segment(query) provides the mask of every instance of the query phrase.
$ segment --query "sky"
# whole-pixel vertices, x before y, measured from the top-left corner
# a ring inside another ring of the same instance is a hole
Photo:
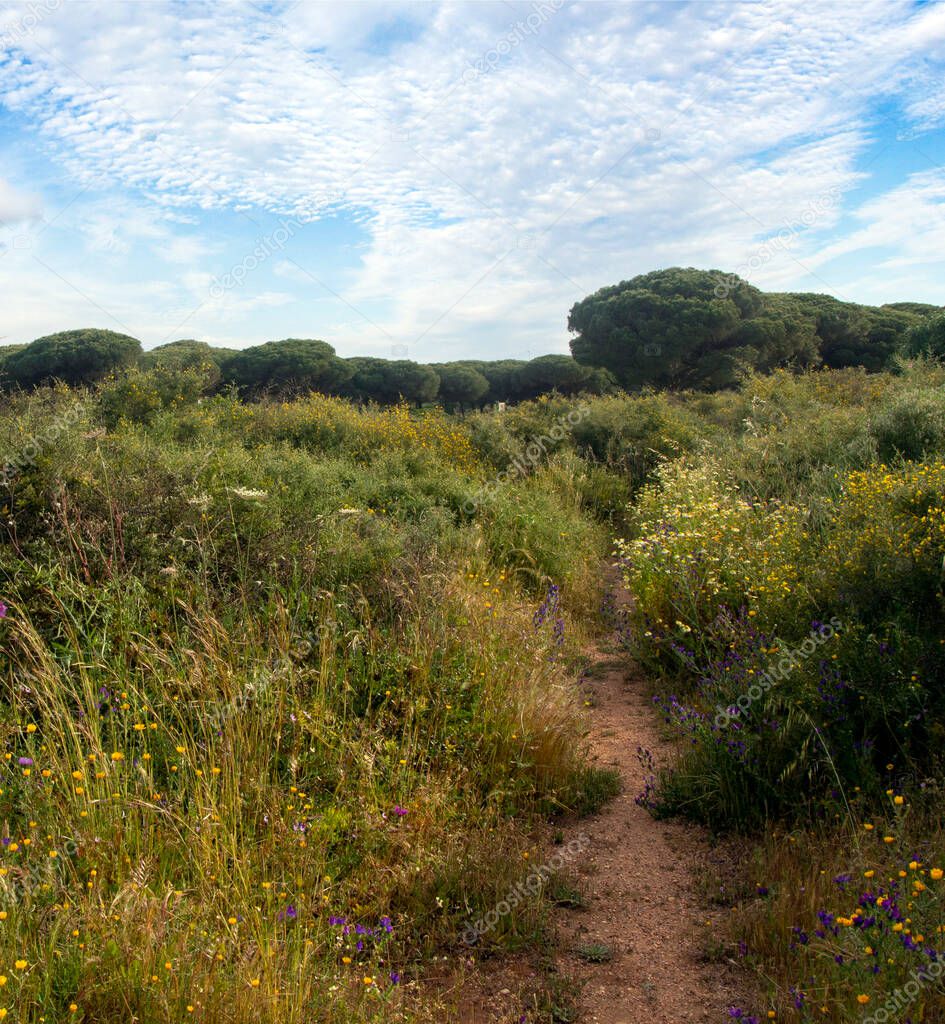
[[[0,8],[0,344],[24,342],[56,331],[93,325],[133,335],[147,348],[185,337],[236,347],[287,337],[324,338],[341,354],[429,360],[527,357],[568,350],[567,310],[593,290],[675,264],[735,272],[763,289],[817,291],[868,304],[908,300],[945,304],[945,4],[908,2],[586,3],[560,0],[484,3],[183,3],[33,0]]]

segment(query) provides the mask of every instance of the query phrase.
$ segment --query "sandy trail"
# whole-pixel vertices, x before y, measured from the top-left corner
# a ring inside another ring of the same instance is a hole
[[[569,876],[584,896],[585,907],[555,911],[555,976],[571,981],[577,1016],[561,1016],[578,1024],[681,1024],[728,1021],[727,1008],[738,1003],[731,963],[707,960],[703,952],[708,931],[718,932],[724,911],[706,904],[698,875],[712,854],[705,831],[679,821],[658,822],[634,800],[644,789],[646,773],[636,751],[648,749],[657,765],[669,763],[674,755],[673,745],[661,740],[659,713],[647,696],[644,681],[627,658],[615,655],[612,637],[605,635],[587,652],[591,666],[580,682],[589,706],[591,763],[620,772],[623,792],[592,816],[561,823],[565,844],[584,836],[588,846],[569,863]],[[483,965],[486,975],[478,984],[466,978],[460,1013],[462,1024],[501,1024],[521,1020],[521,996],[535,967],[511,958],[501,964]],[[588,962],[587,955],[604,957],[603,963]]]
[[[558,913],[558,968],[582,984],[579,1021],[589,1024],[675,1024],[727,1020],[727,1008],[737,1002],[724,964],[706,962],[703,950],[707,921],[719,922],[721,912],[704,904],[696,877],[710,853],[709,843],[704,831],[681,822],[658,822],[634,798],[644,790],[645,772],[636,753],[641,747],[649,751],[658,765],[671,761],[674,749],[660,740],[657,712],[645,694],[643,682],[631,674],[629,668],[599,656],[593,674],[584,683],[592,704],[590,741],[594,764],[619,771],[624,790],[595,815],[569,825],[564,839],[581,832],[591,840],[586,853],[574,862],[574,873],[587,900],[587,908]],[[572,951],[602,945],[613,953],[609,961],[593,965]]]

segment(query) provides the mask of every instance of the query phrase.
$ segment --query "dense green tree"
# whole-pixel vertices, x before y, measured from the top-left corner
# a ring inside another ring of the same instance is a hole
[[[929,307],[922,303],[900,303],[877,307],[865,306],[814,293],[763,293],[736,276],[690,268],[675,268],[646,274],[599,291],[573,306],[568,327],[578,335],[572,342],[572,351],[578,362],[609,368],[624,386],[688,387],[714,389],[733,386],[744,369],[766,372],[781,366],[862,366],[873,372],[890,366]]]
[[[140,368],[146,371],[159,370],[165,373],[182,373],[186,371],[191,379],[196,374],[203,382],[202,391],[208,392],[217,388],[222,379],[222,366],[226,360],[235,355],[237,350],[211,346],[205,342],[188,339],[181,339],[144,352],[139,361]]]
[[[181,339],[143,353],[137,339],[105,330],[90,329],[61,332],[24,345],[0,346],[0,387],[27,387],[58,379],[74,385],[86,385],[134,364],[175,392],[212,391],[222,383],[236,383],[248,397],[270,392],[286,395],[313,390],[386,404],[404,400],[422,405],[439,397],[448,408],[521,401],[551,392],[604,394],[621,387],[721,389],[735,385],[744,371],[766,372],[781,366],[862,366],[870,370],[889,368],[900,354],[931,354],[945,359],[945,308],[912,301],[866,306],[815,293],[764,293],[733,274],[677,267],[641,275],[594,293],[572,307],[569,317],[572,356],[549,355],[530,360],[463,360],[425,366],[412,361],[359,357],[341,360],[328,343],[313,339],[287,339],[240,350],[214,347],[193,339]],[[188,375],[174,390],[174,373]]]
[[[9,377],[6,371],[6,363],[8,359],[16,353],[26,348],[26,344],[10,344],[12,345],[0,346],[0,387],[6,386],[9,382]]]
[[[76,386],[87,385],[103,378],[111,371],[133,364],[141,355],[140,341],[129,336],[102,329],[89,328],[62,332],[37,339],[6,358],[4,369],[9,379],[13,384],[26,388],[57,380]]]
[[[495,361],[465,360],[457,361],[456,365],[472,368],[482,375],[488,382],[489,388],[478,403],[483,406],[500,402],[515,402],[521,398],[519,372],[527,363],[523,360],[508,359]]]
[[[489,381],[483,374],[470,366],[457,363],[432,364],[432,367],[440,378],[439,396],[444,405],[451,409],[458,406],[461,410],[479,403],[489,391]]]
[[[908,330],[922,319],[915,312],[889,307],[872,307],[843,301],[829,295],[813,293],[790,293],[781,297],[791,302],[806,315],[813,318],[823,364],[832,368],[862,366],[871,371],[877,371],[889,366],[896,353],[902,349]]]
[[[855,365],[866,344],[869,330],[869,323],[864,307],[851,303],[847,303],[828,295],[809,293],[793,293],[782,297],[786,299],[790,298],[803,313],[814,320],[816,334],[819,340],[821,358],[826,366],[835,367]]]
[[[160,366],[170,368],[198,367],[210,362],[219,367],[228,359],[235,355],[238,350],[208,345],[208,343],[192,339],[181,339],[157,347],[142,353],[139,364],[145,370]]]
[[[740,367],[766,369],[794,362],[804,366],[817,359],[809,322],[792,324],[790,311],[783,302],[767,303],[763,293],[736,276],[690,268],[673,268],[646,274],[600,290],[573,306],[567,326],[578,335],[571,343],[572,352],[577,362],[610,370],[621,385],[633,388],[640,386],[714,388],[734,385]]]
[[[345,388],[345,394],[360,401],[371,401],[383,404],[392,404],[402,400],[420,405],[436,400],[439,390],[440,380],[433,368],[408,360],[390,360],[368,357],[354,357],[345,361],[352,369],[353,373]]]
[[[592,367],[582,390],[589,394],[598,396],[612,394],[620,390],[619,382],[611,371],[602,367]]]
[[[903,302],[887,303],[878,308],[883,309],[890,309],[902,312],[911,313],[923,317],[927,317],[936,315],[945,311],[945,307],[938,306],[926,303],[912,302],[905,301]]]
[[[595,377],[595,369],[578,363],[574,358],[564,355],[546,355],[531,360],[521,367],[518,373],[519,384],[518,395],[522,398],[534,398],[549,392],[556,391],[563,395],[572,395],[588,390],[591,382]]]
[[[876,371],[892,367],[896,356],[903,354],[907,345],[910,331],[925,319],[921,314],[882,307],[867,307],[869,324],[867,342],[868,346],[863,358],[854,365],[861,365],[872,371]]]
[[[786,365],[813,366],[820,362],[819,345],[814,319],[803,311],[789,296],[765,295],[763,308],[752,316],[742,320],[727,339],[727,346],[703,357],[700,371],[705,377],[707,386],[711,388],[729,387],[736,382],[740,372],[746,369],[759,372],[767,372]]]
[[[313,339],[283,339],[240,350],[224,362],[223,375],[225,380],[231,381],[251,396],[270,392],[281,395],[293,395],[313,391],[325,393],[338,393],[352,376],[353,370],[346,362],[336,356],[334,348],[324,341]]]
[[[386,372],[388,391],[394,401],[400,398],[421,405],[425,403],[435,401],[438,396],[440,387],[440,377],[432,367],[407,360],[395,360],[388,363]]]

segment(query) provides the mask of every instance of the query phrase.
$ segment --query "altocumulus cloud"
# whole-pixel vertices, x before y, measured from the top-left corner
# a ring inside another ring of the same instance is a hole
[[[832,291],[852,298],[893,298],[861,293],[876,284],[862,266],[833,267],[830,254],[864,253],[878,234],[887,260],[909,259],[913,297],[935,286],[934,245],[892,232],[883,193],[859,201],[881,110],[899,121],[900,146],[915,146],[918,166],[888,188],[888,195],[941,208],[930,166],[921,167],[922,141],[942,128],[937,45],[945,32],[945,7],[898,4],[548,4],[540,20],[526,4],[367,5],[354,22],[344,5],[64,4],[0,49],[0,98],[23,135],[48,155],[65,213],[26,258],[0,266],[0,283],[25,296],[17,327],[24,335],[68,325],[49,318],[75,316],[87,298],[151,342],[159,342],[176,316],[186,317],[187,334],[242,343],[262,338],[266,318],[283,317],[284,333],[318,333],[344,351],[387,352],[393,342],[408,344],[413,358],[522,354],[566,349],[565,314],[571,303],[598,286],[662,264],[737,267],[823,193],[844,196],[833,211],[766,263],[754,283]],[[225,246],[215,234],[216,218],[237,211],[259,223],[263,238],[269,216],[338,224],[334,242],[351,256],[326,287],[324,267],[305,253],[301,231],[283,255],[305,266],[278,280],[260,273],[236,298],[206,302],[207,282],[252,251],[251,239]],[[82,208],[109,190],[162,227],[108,244],[94,278],[71,261],[65,229],[83,230]],[[148,285],[133,299],[108,275],[129,247]],[[15,177],[0,186],[0,212],[19,209],[35,183]],[[49,278],[34,258],[58,268],[77,294],[50,303]],[[467,74],[490,54],[487,73]]]

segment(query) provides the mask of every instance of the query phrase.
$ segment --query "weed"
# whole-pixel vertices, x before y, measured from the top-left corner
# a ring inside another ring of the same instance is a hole
[[[612,947],[604,943],[592,942],[576,946],[573,951],[577,957],[586,962],[594,964],[600,964],[608,962],[613,958],[613,951]]]

